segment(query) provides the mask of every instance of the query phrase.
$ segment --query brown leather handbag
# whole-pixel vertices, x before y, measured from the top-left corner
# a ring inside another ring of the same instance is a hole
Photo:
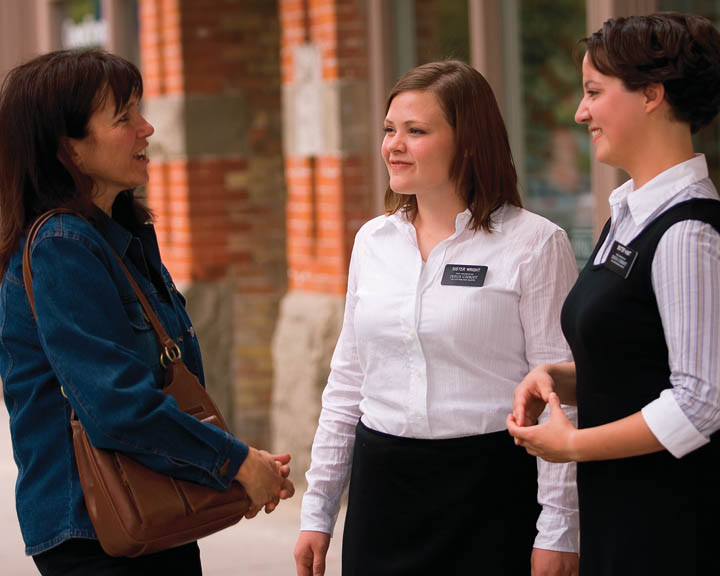
[[[220,491],[195,483],[176,479],[149,469],[123,453],[106,451],[92,446],[82,423],[72,412],[71,424],[76,461],[87,509],[100,544],[108,555],[134,557],[174,547],[196,540],[237,523],[249,509],[250,501],[243,487],[234,481],[227,491]],[[161,351],[161,362],[165,370],[165,393],[174,397],[180,410],[227,431],[227,426],[221,414],[207,392],[182,361],[179,347],[167,334],[142,292],[120,258],[116,255],[156,333]],[[40,216],[31,227],[23,254],[23,276],[31,308],[35,316],[30,247],[40,227],[52,216],[59,213],[79,214],[67,209],[54,209]]]

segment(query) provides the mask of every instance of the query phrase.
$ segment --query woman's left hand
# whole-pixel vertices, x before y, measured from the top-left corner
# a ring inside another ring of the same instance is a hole
[[[549,462],[567,462],[577,460],[574,449],[574,441],[577,430],[562,410],[557,394],[551,393],[549,397],[550,417],[546,422],[533,426],[519,426],[513,414],[507,416],[507,427],[509,432],[515,439],[515,444],[524,447],[529,454],[540,457]]]

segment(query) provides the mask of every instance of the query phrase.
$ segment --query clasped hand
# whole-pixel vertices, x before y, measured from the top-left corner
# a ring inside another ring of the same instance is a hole
[[[272,512],[278,505],[281,499],[287,499],[293,496],[295,489],[288,477],[290,472],[289,462],[292,457],[288,454],[271,454],[264,450],[260,450],[250,447],[247,457],[237,472],[235,478],[245,489],[251,501],[251,506],[245,516],[247,519],[255,517],[264,506],[266,513]]]
[[[540,457],[549,462],[567,462],[576,460],[573,446],[577,430],[562,410],[560,399],[554,391],[553,379],[543,367],[537,367],[526,376],[514,392],[513,413],[509,414],[506,421],[508,430],[515,440],[515,444],[524,447],[529,454]],[[538,419],[547,405],[549,405],[550,411],[549,417],[542,423],[538,424]]]

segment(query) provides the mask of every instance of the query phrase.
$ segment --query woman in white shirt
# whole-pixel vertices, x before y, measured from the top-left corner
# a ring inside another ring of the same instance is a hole
[[[388,99],[382,154],[391,178],[386,197],[387,213],[366,223],[357,234],[351,258],[344,323],[332,362],[314,445],[295,556],[299,576],[324,574],[325,558],[345,485],[351,481],[343,547],[343,575],[493,574],[531,574],[531,558],[535,575],[576,575],[577,521],[574,467],[539,462],[516,448],[505,430],[505,415],[511,408],[514,385],[535,365],[571,359],[559,325],[560,306],[578,273],[565,231],[522,208],[507,134],[491,88],[479,72],[459,61],[428,63],[408,72],[394,87]]]
[[[694,153],[692,135],[714,119],[720,108],[720,34],[707,19],[693,15],[665,13],[606,21],[602,29],[583,41],[588,46],[582,65],[584,94],[575,120],[588,125],[598,160],[629,172],[631,179],[610,194],[611,218],[562,310],[562,327],[573,351],[574,362],[536,367],[518,387],[514,412],[508,419],[508,429],[529,452],[555,462],[578,461],[581,531],[580,575],[585,576],[654,576],[718,574],[716,549],[720,536],[720,497],[710,473],[720,459],[720,445],[710,441],[720,427],[720,205],[704,156]],[[560,402],[578,403],[579,430],[556,408]],[[544,425],[527,426],[549,401],[552,415]]]

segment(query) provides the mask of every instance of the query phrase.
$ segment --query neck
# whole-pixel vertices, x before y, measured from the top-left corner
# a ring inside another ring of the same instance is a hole
[[[418,210],[413,224],[416,231],[418,246],[422,259],[426,260],[434,247],[454,233],[456,218],[459,213],[466,209],[463,200],[451,189],[435,195],[422,194],[416,197]]]
[[[677,122],[673,122],[670,128],[666,127],[661,133],[647,135],[647,145],[642,148],[638,157],[634,159],[631,166],[625,168],[633,180],[635,190],[639,188],[666,170],[676,165],[693,158],[694,152],[691,133],[687,125]]]
[[[429,230],[435,233],[447,232],[446,237],[455,232],[455,223],[457,215],[466,209],[465,203],[454,191],[450,190],[442,193],[431,196],[425,194],[416,196],[417,204],[418,209],[414,224],[417,229]]]
[[[93,198],[93,201],[95,205],[109,216],[112,216],[112,207],[117,196],[119,192],[114,193],[110,192],[96,192]]]

